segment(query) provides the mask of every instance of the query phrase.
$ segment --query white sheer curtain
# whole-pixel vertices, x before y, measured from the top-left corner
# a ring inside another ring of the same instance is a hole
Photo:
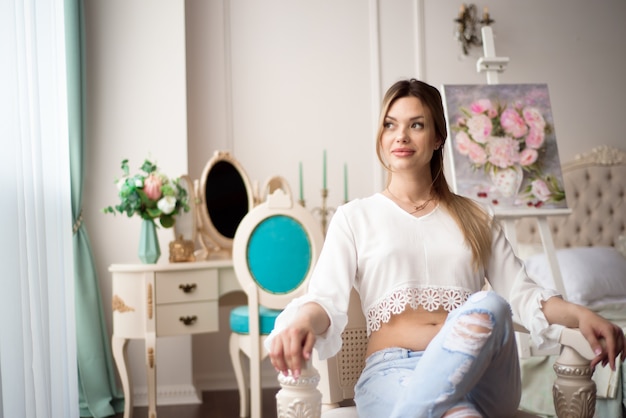
[[[39,1],[33,0],[2,0],[0,4],[0,49],[2,56],[0,67],[0,141],[0,183],[1,187],[0,222],[1,289],[0,294],[0,371],[1,380],[0,417],[78,417],[78,402],[74,311],[72,233],[65,69],[65,49],[62,0]]]

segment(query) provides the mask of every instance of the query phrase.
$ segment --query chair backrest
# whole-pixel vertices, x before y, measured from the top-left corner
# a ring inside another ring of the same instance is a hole
[[[361,308],[360,297],[354,288],[351,293],[348,314],[348,323],[342,334],[343,345],[340,351],[334,357],[320,362],[317,355],[313,355],[313,365],[318,371],[320,375],[320,382],[317,389],[322,393],[322,409],[337,407],[340,402],[354,399],[354,387],[365,365],[365,356],[368,342],[366,327],[366,321]]]
[[[319,224],[310,212],[298,204],[294,204],[290,195],[277,188],[265,201],[248,212],[237,228],[233,242],[233,265],[238,280],[249,300],[249,304],[256,304],[272,309],[282,309],[293,298],[304,294],[311,274],[323,243],[323,235]]]
[[[282,189],[285,193],[291,196],[292,195],[290,186],[286,179],[281,176],[272,176],[266,180],[261,189],[259,194],[263,201],[268,199],[266,198],[278,189]]]

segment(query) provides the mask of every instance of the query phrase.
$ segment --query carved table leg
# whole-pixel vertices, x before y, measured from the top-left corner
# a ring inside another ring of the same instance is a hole
[[[276,396],[278,418],[319,418],[321,415],[321,404],[322,396],[317,388],[320,378],[319,373],[309,362],[306,367],[302,370],[300,378],[296,380],[292,375],[286,376],[279,374],[278,378],[281,388]]]
[[[154,333],[147,333],[145,340],[147,381],[148,409],[148,418],[156,418],[157,414],[156,409],[156,339]]]
[[[571,347],[564,346],[560,356],[555,363],[553,367],[557,375],[557,378],[553,386],[553,396],[556,413],[559,418],[592,418],[595,412],[596,396],[596,386],[592,378],[593,371],[590,366],[590,362]]]
[[[127,366],[127,347],[128,339],[113,336],[112,341],[112,352],[120,377],[123,389],[125,402],[124,411],[124,418],[132,418],[133,410],[133,399],[131,391],[131,380]]]

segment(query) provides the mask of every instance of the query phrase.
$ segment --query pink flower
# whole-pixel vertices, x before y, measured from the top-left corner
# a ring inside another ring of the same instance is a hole
[[[520,158],[519,153],[519,143],[515,140],[509,137],[491,137],[487,145],[487,152],[489,156],[488,161],[494,165],[501,168],[506,168],[518,163]]]
[[[537,161],[538,157],[538,153],[535,149],[529,148],[525,148],[520,154],[520,164],[523,166],[527,166],[531,165]]]
[[[456,135],[455,140],[455,142],[456,148],[460,154],[464,155],[468,155],[470,143],[472,142],[466,132],[462,131],[461,131]]]
[[[472,163],[479,165],[484,165],[487,161],[487,155],[483,147],[478,144],[474,142],[470,141],[468,152],[468,156]]]
[[[545,137],[544,130],[531,129],[529,134],[525,139],[526,146],[530,148],[537,149],[541,148],[544,142]]]
[[[493,108],[491,101],[488,99],[479,99],[471,104],[470,106],[470,110],[475,114],[481,114],[486,112]]]
[[[543,202],[547,201],[551,197],[551,193],[548,187],[544,181],[540,179],[536,179],[531,184],[531,193],[538,199]]]
[[[527,107],[523,109],[523,115],[524,119],[532,131],[533,130],[538,130],[543,132],[545,129],[546,123],[543,117],[537,108],[531,107]]]
[[[144,181],[144,185],[143,190],[147,197],[152,200],[158,200],[161,196],[161,192],[162,180],[157,176],[151,173]]]
[[[468,132],[476,142],[485,143],[490,135],[493,127],[492,124],[491,119],[485,115],[482,114],[474,116],[467,121]]]
[[[502,113],[501,117],[500,122],[505,132],[511,135],[515,138],[519,138],[523,136],[528,132],[528,128],[524,120],[516,110],[508,108]]]

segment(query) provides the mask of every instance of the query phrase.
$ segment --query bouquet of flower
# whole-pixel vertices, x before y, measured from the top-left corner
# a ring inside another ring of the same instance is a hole
[[[162,226],[166,228],[172,227],[175,222],[175,215],[179,214],[181,210],[189,211],[187,190],[179,185],[178,179],[170,179],[158,171],[157,165],[146,159],[140,168],[142,172],[131,176],[129,172],[128,160],[126,159],[120,164],[124,174],[122,178],[116,181],[119,192],[120,203],[114,207],[110,206],[103,209],[103,213],[126,213],[128,217],[138,214],[142,219],[153,220],[158,218]]]
[[[488,99],[481,99],[474,102],[468,108],[459,108],[464,117],[460,117],[452,127],[456,132],[454,148],[462,155],[468,158],[474,169],[481,169],[491,175],[502,176],[502,170],[520,169],[527,174],[532,185],[525,190],[527,197],[539,199],[542,203],[549,200],[558,201],[564,198],[563,189],[554,178],[543,176],[541,158],[545,152],[544,148],[546,135],[552,133],[552,127],[547,123],[539,110],[532,106],[497,104]]]
[[[539,150],[543,147],[546,133],[551,132],[551,127],[547,124],[539,111],[533,107],[518,108],[499,105],[494,106],[490,99],[481,99],[471,104],[469,109],[461,108],[460,110],[467,117],[458,119],[455,129],[457,133],[455,140],[456,149],[463,155],[467,156],[475,168],[484,168],[488,170],[495,170],[508,168],[518,164],[528,171],[538,171]]]

